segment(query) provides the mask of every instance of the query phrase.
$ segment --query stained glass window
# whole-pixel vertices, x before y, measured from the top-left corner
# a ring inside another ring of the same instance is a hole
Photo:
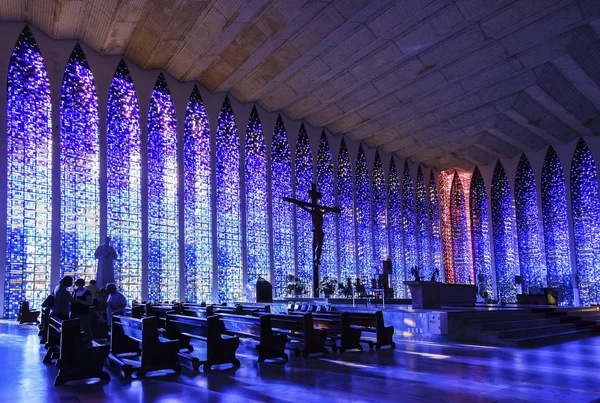
[[[161,72],[151,93],[148,115],[148,204],[149,292],[149,300],[179,300],[179,245],[178,196],[177,139],[177,128],[174,105],[165,79]]]
[[[373,239],[371,211],[371,191],[370,180],[366,158],[361,145],[358,152],[356,179],[356,212],[357,234],[357,260],[359,275],[363,281],[369,281],[373,276]]]
[[[272,212],[274,269],[275,278],[274,287],[274,294],[276,298],[286,297],[287,292],[285,288],[288,281],[288,276],[295,274],[293,204],[283,201],[283,197],[290,197],[292,194],[291,161],[290,147],[284,125],[280,115],[276,123],[273,135],[271,153]]]
[[[454,283],[454,267],[453,262],[454,260],[452,250],[453,250],[452,235],[450,208],[450,201],[451,189],[454,172],[452,171],[444,171],[439,173],[439,192],[440,222],[442,245],[442,251],[444,271],[444,281],[448,283]]]
[[[389,229],[390,255],[392,259],[392,284],[395,294],[398,298],[407,298],[406,288],[403,283],[407,278],[405,275],[403,233],[403,227],[402,212],[403,208],[402,195],[402,189],[394,158],[391,157],[388,174],[388,205]]]
[[[381,160],[378,152],[376,152],[374,162],[372,179],[373,195],[373,224],[375,255],[375,260],[386,260],[389,254],[388,249],[387,214],[387,197],[385,177]]]
[[[142,268],[141,197],[141,154],[139,116],[139,108],[135,89],[125,62],[122,60],[118,66],[110,86],[108,97],[106,138],[107,146],[107,232],[117,253],[119,259],[114,262],[115,281],[129,300],[141,300]]]
[[[81,47],[76,45],[67,63],[64,73],[61,91],[60,110],[61,217],[61,276],[67,275],[88,280],[96,277],[96,263],[94,252],[99,242],[99,128],[98,103],[93,76]]]
[[[600,301],[597,288],[600,281],[600,236],[598,186],[598,177],[596,163],[589,148],[584,140],[580,138],[574,153],[571,169],[571,193],[576,264],[580,302],[582,306],[597,305]]]
[[[419,165],[417,173],[417,177],[415,190],[416,202],[415,207],[418,250],[418,264],[421,268],[421,276],[427,279],[431,279],[432,270],[430,258],[430,240],[429,233],[428,210],[427,206],[428,198],[427,191],[421,168]]]
[[[317,177],[318,189],[322,195],[321,203],[326,206],[335,206],[335,192],[333,172],[333,161],[330,149],[325,132],[323,131],[320,138],[317,161]],[[337,247],[336,214],[332,213],[328,213],[324,217],[323,229],[324,233],[324,243],[321,258],[320,275],[321,279],[325,276],[336,279],[338,278]]]
[[[416,233],[413,184],[409,166],[405,161],[402,182],[402,203],[403,209],[402,214],[404,246],[405,279],[413,279],[410,270],[418,265],[418,257]]]
[[[20,35],[13,50],[8,71],[6,116],[7,120],[7,210],[6,267],[4,313],[5,318],[16,318],[19,302],[26,299],[32,308],[37,310],[50,290],[51,260],[52,166],[52,138],[50,85],[43,59],[37,44],[27,26]]]
[[[247,265],[247,281],[254,281],[261,277],[269,281],[270,275],[270,260],[268,222],[268,178],[265,140],[259,116],[255,106],[250,115],[246,130],[245,145],[245,179],[246,209],[246,243]]]
[[[241,225],[240,207],[241,202],[240,185],[240,165],[239,139],[232,107],[228,97],[226,97],[219,113],[216,137],[216,196],[217,238],[218,290],[219,302],[230,301],[242,301],[242,274],[243,266],[242,262]]]
[[[298,277],[303,281],[305,288],[304,296],[312,297],[313,269],[313,254],[312,247],[313,243],[312,222],[310,214],[295,205],[296,213],[297,235]],[[298,136],[295,152],[295,197],[299,200],[310,202],[309,192],[311,188],[313,181],[312,156],[308,136],[303,124],[302,123]]]
[[[487,298],[494,299],[493,274],[492,270],[490,240],[489,235],[488,204],[485,182],[477,166],[473,173],[470,189],[470,210],[472,247],[474,271],[474,281],[478,286],[483,279],[483,289],[487,294]]]
[[[441,239],[440,216],[437,186],[433,170],[432,170],[429,177],[428,198],[428,214],[430,227],[429,234],[430,234],[431,262],[433,270],[438,270],[437,281],[443,281],[443,271],[442,250]]]
[[[341,212],[338,216],[340,252],[340,278],[343,283],[348,278],[354,279],[356,275],[355,239],[354,204],[353,174],[348,152],[344,139],[342,139],[338,156],[337,167],[337,184],[338,206]]]
[[[491,197],[494,252],[497,281],[497,287],[500,301],[504,303],[516,303],[516,293],[515,276],[519,274],[514,241],[512,204],[511,199],[510,188],[507,175],[502,164],[498,161],[495,167],[492,179]]]
[[[542,213],[543,219],[547,270],[548,274],[548,286],[561,289],[563,293],[563,299],[562,304],[571,305],[573,301],[573,292],[571,276],[571,270],[569,236],[569,228],[567,214],[565,177],[562,165],[554,149],[550,146],[545,158],[542,171]]]
[[[184,125],[183,142],[184,190],[185,252],[184,256],[185,274],[185,297],[188,302],[212,302],[213,276],[212,220],[211,193],[212,174],[211,141],[209,123],[205,108],[198,88],[195,86],[188,101]]]
[[[455,172],[451,189],[450,200],[450,216],[452,236],[452,246],[454,277],[454,283],[459,284],[466,284],[473,281],[471,277],[469,257],[470,253],[469,238],[470,234],[467,225],[467,202],[465,199],[465,190],[462,185],[462,182],[457,172]]]
[[[538,201],[535,176],[532,168],[527,157],[523,153],[517,168],[515,186],[515,203],[520,269],[522,277],[522,285],[524,293],[528,293],[530,287],[544,287],[546,282],[546,276],[542,261],[542,255],[540,247],[540,229],[539,224]]]

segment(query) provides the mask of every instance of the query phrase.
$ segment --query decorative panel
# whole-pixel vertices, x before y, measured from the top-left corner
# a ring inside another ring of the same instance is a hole
[[[465,190],[463,187],[462,182],[457,172],[455,172],[451,189],[450,198],[450,216],[452,239],[452,247],[454,278],[454,283],[459,284],[467,284],[472,282],[470,270],[470,248],[469,241],[470,235],[468,226],[467,207],[467,202],[465,196]]]
[[[493,280],[493,275],[491,257],[491,249],[489,233],[488,204],[488,200],[485,183],[478,167],[475,167],[471,181],[470,192],[470,208],[471,234],[474,274],[474,283],[478,285],[478,290],[485,299],[495,299]]]
[[[99,128],[98,102],[93,76],[81,47],[76,45],[67,63],[63,77],[60,102],[60,155],[61,177],[61,276],[67,275],[88,280],[96,277],[97,262],[94,257],[94,252],[99,243]]]
[[[179,300],[179,232],[178,209],[178,178],[177,155],[177,126],[173,102],[165,79],[161,72],[158,78],[151,95],[148,114],[148,235],[149,299],[158,301],[171,300]]]
[[[418,257],[416,233],[413,183],[409,167],[405,161],[402,182],[402,222],[404,245],[404,257],[405,279],[412,280],[411,270],[418,265]]]
[[[320,138],[317,161],[317,179],[318,189],[322,195],[321,203],[326,206],[334,207],[336,203],[333,167],[333,161],[330,149],[325,132],[323,131]],[[321,278],[327,276],[334,279],[338,279],[337,244],[336,218],[337,214],[334,213],[329,213],[324,216],[323,230],[324,232],[324,243],[321,258],[320,274]]]
[[[408,294],[403,282],[408,279],[405,272],[404,257],[403,228],[403,223],[402,216],[403,212],[402,189],[394,158],[391,158],[388,174],[388,205],[389,227],[390,255],[392,259],[392,287],[397,298],[407,298]]]
[[[386,260],[389,254],[388,247],[387,214],[387,197],[385,177],[381,160],[378,152],[376,151],[373,169],[372,180],[373,198],[372,202],[373,208],[373,234],[375,253],[374,257],[376,261]]]
[[[418,167],[415,191],[415,207],[418,253],[418,264],[421,268],[421,276],[429,280],[433,272],[431,264],[429,227],[428,214],[428,198],[427,191],[421,168],[420,166]]]
[[[242,284],[243,274],[241,230],[240,153],[239,137],[231,104],[226,95],[218,117],[216,140],[216,192],[217,242],[218,294],[219,302],[242,300],[243,285]]]
[[[361,145],[359,148],[356,169],[356,213],[357,235],[357,256],[358,272],[360,277],[365,283],[373,277],[373,231],[371,213],[371,191],[370,180],[366,158]]]
[[[114,75],[109,89],[107,111],[106,141],[107,147],[106,163],[107,171],[107,233],[111,238],[111,242],[119,258],[113,262],[115,271],[115,281],[129,301],[136,300],[141,301],[142,269],[142,244],[141,179],[141,151],[138,101],[133,83],[125,62],[121,60]]]
[[[341,212],[338,216],[339,233],[340,267],[340,280],[345,283],[347,278],[353,279],[357,276],[356,265],[355,232],[354,209],[354,200],[353,175],[349,155],[344,140],[342,139],[338,156],[337,167],[337,184],[338,206]]]
[[[432,270],[438,270],[437,281],[444,281],[443,272],[443,262],[441,236],[440,217],[439,201],[438,197],[437,186],[433,170],[432,170],[429,177],[428,198],[428,213],[429,223],[430,245]]]
[[[296,217],[297,251],[298,267],[298,276],[304,284],[305,288],[304,296],[312,297],[313,269],[313,243],[312,220],[310,215],[311,214],[295,205]],[[295,197],[299,200],[310,202],[309,192],[313,182],[312,156],[307,133],[303,124],[300,128],[297,140],[295,152]]]
[[[208,117],[198,88],[195,85],[187,104],[183,137],[184,196],[185,248],[184,258],[185,286],[185,300],[192,302],[212,302],[213,280],[213,266],[212,205],[211,201],[212,191],[211,137]]]
[[[454,172],[452,171],[444,171],[439,173],[439,191],[440,223],[442,246],[442,252],[444,271],[444,281],[447,283],[454,283],[454,270],[452,248],[453,250],[450,208],[450,201],[451,189]]]
[[[8,71],[6,107],[7,131],[7,191],[6,266],[4,312],[5,318],[15,318],[18,311],[20,301],[25,300],[29,302],[31,309],[38,309],[50,290],[51,262],[52,167],[52,135],[50,86],[44,62],[38,46],[27,26],[20,35],[12,52]]]

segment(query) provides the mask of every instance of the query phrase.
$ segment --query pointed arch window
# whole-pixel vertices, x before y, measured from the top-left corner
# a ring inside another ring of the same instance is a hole
[[[335,206],[335,193],[333,167],[333,161],[330,149],[325,132],[323,131],[320,138],[317,161],[317,179],[318,189],[322,195],[321,202],[327,206]],[[329,213],[324,216],[323,230],[324,232],[324,241],[323,250],[321,258],[320,275],[321,278],[327,276],[331,279],[338,279],[337,247],[336,214]]]
[[[569,305],[573,304],[573,290],[572,286],[569,235],[569,228],[567,214],[565,177],[562,165],[554,149],[550,146],[547,152],[542,169],[542,215],[543,219],[547,270],[548,276],[548,287],[563,289],[563,304]]]
[[[474,283],[479,285],[481,276],[482,276],[485,291],[489,299],[495,299],[494,293],[490,241],[489,235],[488,204],[485,182],[478,167],[475,167],[471,181],[470,192],[470,211],[474,274]]]
[[[107,231],[119,258],[114,263],[116,282],[129,300],[141,300],[142,268],[142,244],[141,181],[141,150],[138,100],[130,74],[125,62],[121,60],[112,79],[108,97],[106,137],[107,147],[106,163],[107,169]]]
[[[298,276],[304,284],[304,295],[311,297],[312,293],[313,271],[313,244],[312,221],[310,214],[295,205],[296,219],[297,247],[298,269]],[[310,202],[309,192],[313,182],[313,164],[311,150],[307,133],[303,123],[300,128],[296,144],[295,155],[295,195],[296,199]]]
[[[195,85],[187,104],[183,137],[184,198],[185,254],[184,252],[185,296],[186,300],[192,302],[203,302],[212,301],[213,279],[212,215],[212,205],[211,201],[212,187],[211,140],[209,123],[205,107],[198,89]]]
[[[6,264],[4,314],[5,318],[15,318],[18,311],[20,301],[29,301],[31,309],[39,309],[41,304],[50,291],[51,261],[52,167],[52,137],[50,85],[43,59],[38,46],[30,30],[27,26],[21,33],[12,52],[8,71],[6,107],[7,129],[7,191]]]
[[[415,191],[416,201],[415,207],[418,251],[418,264],[421,268],[421,274],[425,279],[430,279],[431,275],[430,242],[428,215],[428,198],[427,191],[421,168],[419,165],[417,173],[416,187]]]
[[[295,270],[294,229],[292,204],[281,199],[285,197],[289,197],[292,193],[291,160],[290,148],[286,131],[281,116],[278,116],[273,135],[271,151],[272,222],[273,230],[273,253],[275,278],[274,287],[275,298],[281,298],[287,296],[286,286],[289,276],[294,276]]]
[[[580,302],[582,306],[597,305],[600,300],[597,287],[600,282],[600,208],[598,194],[598,180],[597,167],[591,151],[584,140],[580,139],[575,150],[571,167],[571,194],[576,264]]]
[[[434,173],[432,169],[429,177],[428,198],[428,215],[430,227],[429,234],[430,234],[431,262],[433,271],[437,269],[439,273],[437,277],[437,281],[443,281],[443,264],[442,253],[441,236],[440,217],[439,202],[436,182]]]
[[[95,278],[97,265],[94,254],[89,251],[95,251],[99,241],[99,128],[98,101],[93,76],[83,51],[77,43],[65,67],[61,91],[60,112],[61,217],[61,277],[67,275],[88,280]]]
[[[270,280],[270,255],[268,231],[268,178],[265,140],[261,123],[256,107],[253,107],[246,129],[245,144],[245,180],[246,232],[247,276],[249,282],[255,281],[259,278]]]
[[[371,209],[371,191],[370,180],[366,158],[361,145],[358,152],[356,179],[356,213],[357,235],[357,262],[359,275],[363,281],[367,281],[373,277],[373,239]]]
[[[381,160],[378,152],[376,152],[374,162],[372,178],[373,200],[373,224],[375,255],[375,260],[386,260],[389,254],[388,246],[387,217],[387,194],[385,177]]]
[[[241,210],[240,175],[240,153],[239,138],[232,106],[227,96],[226,96],[218,117],[216,140],[216,192],[217,246],[218,286],[218,302],[233,301],[241,301],[242,295],[242,280],[243,274],[241,232]]]
[[[530,287],[545,287],[546,283],[546,274],[542,262],[542,255],[540,247],[540,234],[538,204],[538,200],[536,186],[536,182],[533,170],[525,154],[522,154],[517,168],[515,186],[515,199],[516,225],[518,237],[518,245],[520,269],[522,277],[522,282],[523,292],[528,292]]]
[[[518,265],[514,241],[513,215],[510,188],[507,175],[502,164],[498,161],[495,167],[492,180],[491,197],[493,231],[494,253],[496,270],[497,284],[499,298],[502,303],[516,303],[516,293],[515,276],[519,274]]]
[[[414,190],[410,169],[407,162],[405,162],[404,167],[402,183],[402,214],[404,246],[404,251],[405,279],[412,279],[410,271],[413,267],[418,266],[418,257],[415,218]]]
[[[156,82],[150,98],[148,117],[148,231],[149,300],[179,300],[179,236],[178,203],[177,128],[174,105],[165,79],[161,72]]]
[[[467,202],[465,196],[465,190],[463,187],[461,179],[456,171],[452,183],[450,198],[450,215],[452,238],[452,252],[453,258],[454,280],[454,284],[466,284],[473,281],[471,274],[469,256],[470,258],[470,245],[467,210]]]
[[[337,183],[338,205],[341,212],[338,216],[339,230],[340,266],[340,280],[345,283],[348,278],[354,279],[357,274],[356,270],[355,239],[354,202],[353,173],[347,148],[344,140],[342,139],[338,156],[337,165]]]
[[[388,174],[388,205],[389,227],[390,253],[392,260],[392,286],[397,297],[402,298],[407,298],[406,288],[403,282],[408,279],[405,275],[404,254],[403,231],[403,222],[402,215],[403,211],[402,193],[402,189],[394,158],[391,157]]]

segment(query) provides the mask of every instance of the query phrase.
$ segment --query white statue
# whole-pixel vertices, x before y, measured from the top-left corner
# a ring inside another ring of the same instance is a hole
[[[97,274],[96,280],[98,285],[101,287],[107,284],[115,282],[114,273],[113,261],[117,259],[117,254],[114,248],[110,244],[111,239],[108,236],[104,238],[104,243],[97,248],[95,253],[95,257],[98,261]]]

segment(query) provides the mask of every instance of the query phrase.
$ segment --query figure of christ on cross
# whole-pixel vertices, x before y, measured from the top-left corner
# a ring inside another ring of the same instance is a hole
[[[308,191],[311,202],[307,202],[291,198],[285,197],[282,199],[296,205],[310,214],[312,220],[313,230],[313,297],[319,297],[319,274],[320,260],[322,252],[324,239],[323,223],[324,223],[324,214],[331,212],[339,214],[340,212],[339,208],[335,207],[329,207],[323,206],[318,203],[322,196],[320,192],[317,191],[317,186],[314,182],[309,193]]]

